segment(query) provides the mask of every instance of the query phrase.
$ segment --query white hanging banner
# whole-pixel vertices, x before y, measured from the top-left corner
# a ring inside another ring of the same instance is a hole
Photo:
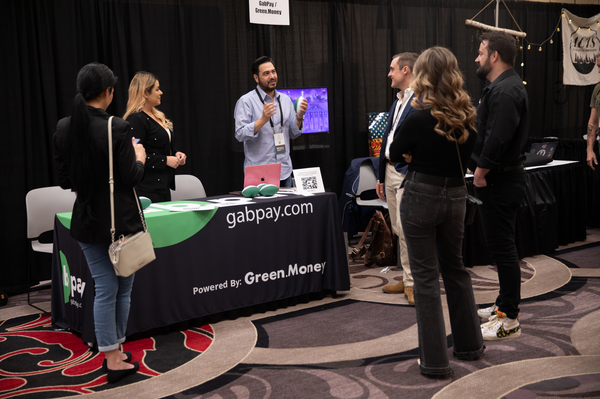
[[[597,69],[594,54],[600,52],[600,13],[590,18],[581,18],[574,15],[565,9],[562,9],[562,23],[561,23],[563,47],[563,85],[570,85],[585,86],[600,83],[600,74]]]
[[[273,25],[290,25],[289,0],[249,0],[249,5],[250,23],[256,24]]]

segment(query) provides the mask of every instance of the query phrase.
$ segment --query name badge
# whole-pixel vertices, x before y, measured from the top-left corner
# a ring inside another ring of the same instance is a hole
[[[275,133],[274,135],[274,139],[276,151],[276,154],[284,154],[285,152],[285,143],[284,134],[282,133]]]

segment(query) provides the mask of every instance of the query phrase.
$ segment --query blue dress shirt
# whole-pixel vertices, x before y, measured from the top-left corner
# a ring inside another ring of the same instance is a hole
[[[264,105],[254,89],[241,97],[237,102],[234,110],[235,128],[235,138],[244,144],[244,167],[252,165],[281,163],[281,180],[287,179],[291,174],[293,170],[290,154],[290,140],[298,137],[302,133],[296,123],[296,113],[291,99],[285,94],[275,91],[275,101],[257,86],[258,91],[266,103],[276,102],[277,110],[271,119],[277,133],[281,133],[281,117],[280,106],[283,113],[283,130],[285,145],[285,153],[276,154],[273,129],[268,121],[255,135],[254,131],[255,123],[262,115]]]

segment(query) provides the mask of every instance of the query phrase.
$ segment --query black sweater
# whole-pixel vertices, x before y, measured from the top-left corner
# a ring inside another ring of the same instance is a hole
[[[108,120],[110,116],[102,109],[89,107],[91,118],[89,129],[97,156],[97,164],[89,173],[95,175],[96,184],[92,201],[92,211],[95,218],[89,228],[84,228],[83,211],[77,199],[74,204],[70,232],[72,237],[81,242],[96,244],[111,243],[110,229],[111,225],[110,206],[108,147]],[[113,172],[115,185],[114,198],[116,238],[121,234],[126,235],[138,232],[143,229],[133,188],[137,184],[141,181],[144,175],[144,167],[142,163],[136,160],[135,153],[132,143],[132,138],[130,125],[122,119],[115,117],[112,122],[113,128]],[[69,144],[67,139],[70,117],[59,120],[54,136],[55,152],[55,161],[58,171],[60,186],[64,189],[74,188],[69,178]]]
[[[408,170],[437,176],[450,177],[461,177],[461,171],[455,141],[449,141],[444,137],[435,132],[434,128],[438,121],[431,114],[429,110],[418,110],[407,116],[390,148],[390,157],[393,162],[397,162],[403,160],[402,154],[411,152],[413,158]],[[466,174],[466,166],[476,140],[476,134],[475,130],[469,130],[469,139],[464,143],[459,145],[463,167]]]

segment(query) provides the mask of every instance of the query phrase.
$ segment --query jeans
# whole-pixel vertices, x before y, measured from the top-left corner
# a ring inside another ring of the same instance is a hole
[[[462,261],[462,244],[464,232],[464,221],[466,205],[465,187],[442,187],[408,180],[405,185],[400,207],[401,220],[408,248],[411,269],[414,281],[414,291],[420,353],[420,370],[425,375],[444,375],[452,373],[449,363],[445,326],[440,292],[439,277],[441,271],[445,288],[453,340],[453,348],[454,356],[464,360],[475,359],[482,355],[484,349],[483,340],[472,287],[471,278]]]
[[[291,175],[287,178],[283,180],[280,180],[280,187],[283,188],[290,188],[293,186],[293,182],[292,175]]]
[[[495,303],[499,310],[507,314],[509,318],[513,319],[517,317],[519,312],[521,281],[521,270],[519,264],[519,259],[515,243],[515,228],[517,212],[525,195],[526,181],[526,175],[523,169],[502,173],[490,173],[486,175],[487,186],[479,188],[475,186],[474,195],[484,203],[478,207],[480,215],[486,244],[491,257],[497,267],[500,291]]]
[[[96,339],[99,351],[104,352],[119,349],[119,344],[124,342],[130,307],[130,296],[134,279],[134,274],[128,277],[121,277],[117,276],[108,254],[109,244],[88,244],[79,242],[84,254],[95,285],[94,310],[94,322]]]

